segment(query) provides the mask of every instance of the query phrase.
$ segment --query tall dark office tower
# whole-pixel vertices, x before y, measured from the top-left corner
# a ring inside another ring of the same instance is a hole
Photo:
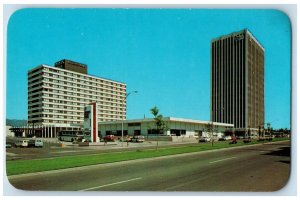
[[[241,31],[232,33],[212,40],[211,45],[211,120],[215,122],[220,122],[234,124],[236,131],[244,131],[250,129],[257,129],[264,126],[264,48],[247,29]]]

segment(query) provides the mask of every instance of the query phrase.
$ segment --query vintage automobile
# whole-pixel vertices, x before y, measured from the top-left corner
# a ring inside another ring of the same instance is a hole
[[[139,135],[137,136],[133,136],[131,140],[133,142],[138,142],[136,143],[142,142],[146,141],[145,140],[144,136]]]
[[[15,143],[15,147],[28,147],[28,140],[19,140]]]
[[[114,142],[115,140],[115,139],[114,135],[107,135],[103,137],[104,142]]]
[[[211,141],[211,138],[207,137],[201,137],[200,136],[199,143],[202,142],[207,142]]]

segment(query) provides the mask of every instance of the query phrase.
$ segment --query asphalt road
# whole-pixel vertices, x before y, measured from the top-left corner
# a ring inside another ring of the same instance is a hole
[[[106,164],[39,173],[10,176],[9,180],[14,187],[24,190],[37,191],[210,191],[231,191],[229,192],[241,191],[245,192],[258,191],[262,192],[275,191],[281,189],[288,182],[290,171],[290,141],[257,145],[205,152],[194,153],[164,157]]]

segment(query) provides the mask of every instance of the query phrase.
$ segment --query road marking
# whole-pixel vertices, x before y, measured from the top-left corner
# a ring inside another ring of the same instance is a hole
[[[210,164],[219,162],[232,159],[237,158],[235,157],[229,157],[231,158],[227,158],[223,159],[210,162],[209,161]]]
[[[86,191],[94,189],[106,187],[110,186],[124,183],[128,182],[142,179],[140,176],[139,178],[131,179],[123,181],[113,183],[99,186],[94,187],[81,190],[78,191]]]

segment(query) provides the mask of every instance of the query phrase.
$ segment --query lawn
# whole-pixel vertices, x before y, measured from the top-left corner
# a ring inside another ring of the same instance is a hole
[[[186,153],[198,152],[202,151],[232,147],[255,144],[260,143],[256,141],[246,144],[241,141],[233,145],[229,145],[228,142],[215,142],[213,146],[209,143],[191,144],[186,146],[176,147],[158,148],[157,150],[153,149],[128,151],[120,152],[102,153],[90,155],[82,155],[70,156],[56,157],[49,159],[21,160],[7,161],[6,164],[7,176],[14,175],[52,170],[63,169],[84,166],[116,162],[128,160],[140,159],[172,155]],[[279,139],[275,139],[272,141],[279,141]]]

